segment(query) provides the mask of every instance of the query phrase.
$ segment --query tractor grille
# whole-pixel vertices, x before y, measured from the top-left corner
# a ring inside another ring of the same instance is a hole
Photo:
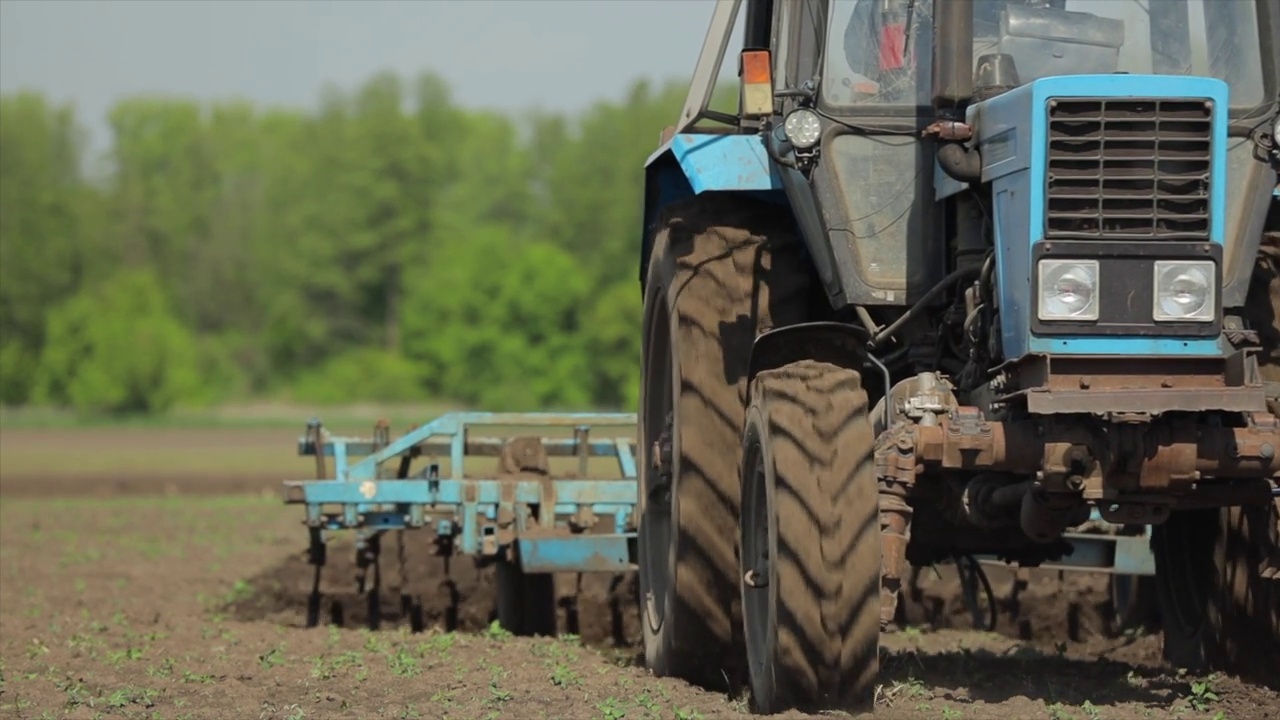
[[[1129,240],[1209,240],[1210,209],[1212,105],[1204,100],[1120,98],[1053,99],[1049,105],[1046,239],[1075,238]]]

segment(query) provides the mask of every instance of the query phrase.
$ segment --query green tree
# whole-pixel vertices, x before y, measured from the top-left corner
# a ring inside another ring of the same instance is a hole
[[[101,230],[98,197],[81,176],[82,138],[71,107],[52,105],[38,94],[24,93],[0,99],[0,403],[17,404],[27,400],[38,354],[43,342],[45,308],[69,296],[85,279],[93,276],[96,262],[105,265],[97,254],[102,249],[94,233]]]
[[[468,238],[442,247],[407,294],[404,343],[407,356],[421,363],[427,388],[437,397],[448,397],[489,409],[533,410],[542,408],[583,406],[591,403],[590,364],[582,338],[581,310],[589,304],[590,281],[574,256],[550,243],[534,240],[516,240],[508,228],[496,224],[475,226]]]
[[[643,302],[634,282],[619,281],[609,286],[595,301],[586,308],[584,330],[589,356],[592,360],[592,395],[596,403],[609,407],[622,408],[633,411],[637,409],[639,396]]]
[[[180,401],[200,398],[203,374],[194,337],[173,314],[161,284],[149,270],[130,270],[83,291],[52,309],[48,315],[45,343],[35,377],[35,400],[73,407],[82,412],[109,413],[142,413],[168,410]]]
[[[640,298],[635,279],[643,201],[643,164],[678,113],[686,84],[636,82],[621,100],[598,103],[580,116],[540,112],[514,117],[459,107],[441,77],[430,73],[408,80],[384,72],[351,90],[329,88],[315,112],[257,108],[245,102],[198,103],[175,98],[129,97],[111,109],[111,172],[96,186],[84,181],[74,112],[31,94],[4,97],[0,139],[0,402],[57,402],[90,410],[147,411],[239,395],[284,393],[318,402],[421,397],[472,402],[493,409],[634,405],[639,364]],[[91,306],[107,314],[89,321]]]

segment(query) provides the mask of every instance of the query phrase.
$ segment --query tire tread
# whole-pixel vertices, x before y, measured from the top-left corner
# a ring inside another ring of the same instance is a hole
[[[752,385],[753,404],[760,408],[773,458],[777,525],[777,635],[776,676],[778,698],[766,699],[765,705],[844,709],[866,706],[872,699],[878,670],[880,541],[878,515],[878,493],[873,460],[874,440],[868,415],[868,399],[858,372],[817,361],[803,361],[759,374]]]

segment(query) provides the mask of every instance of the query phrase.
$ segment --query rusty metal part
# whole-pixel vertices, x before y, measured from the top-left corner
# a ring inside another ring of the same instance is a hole
[[[542,481],[542,497],[551,507],[520,506],[516,501],[516,483],[505,483],[500,490],[500,502],[497,509],[494,531],[483,538],[485,555],[494,555],[499,547],[505,547],[507,561],[515,561],[515,542],[517,535],[534,536],[545,526],[549,531],[553,525],[555,486],[550,474],[549,457],[541,438],[536,436],[517,436],[506,440],[499,455],[497,473],[499,479],[524,479],[535,478]]]
[[[1276,448],[1280,448],[1280,422],[1270,413],[1249,413],[1245,427],[1225,427],[1202,424],[1193,417],[1173,416],[1156,418],[1144,423],[1117,422],[1096,418],[1043,418],[1014,422],[984,420],[976,408],[962,406],[933,426],[901,424],[882,435],[876,456],[878,476],[909,482],[923,472],[964,470],[976,472],[993,471],[1035,476],[1049,491],[1082,491],[1087,499],[1109,498],[1140,491],[1181,494],[1203,478],[1239,479],[1275,477],[1280,469]]]
[[[673,470],[673,415],[669,412],[662,430],[652,444],[650,461],[657,477],[661,479],[659,484],[668,487],[670,486]]]
[[[903,572],[906,568],[906,552],[910,537],[910,528],[913,510],[906,500],[909,484],[891,479],[881,479],[879,486],[879,514],[882,545],[881,586],[880,590],[881,608],[880,624],[883,631],[892,625],[896,613],[898,599],[901,592]]]
[[[941,120],[931,124],[923,130],[922,137],[935,136],[943,140],[956,141],[964,141],[973,138],[973,130],[971,126],[961,121]]]
[[[1004,379],[997,385],[1008,390],[996,399],[1002,403],[1021,403],[1029,413],[1036,415],[1080,414],[1129,415],[1136,421],[1170,412],[1226,411],[1231,412],[1258,412],[1267,410],[1265,389],[1258,371],[1256,358],[1251,350],[1242,350],[1224,358],[1144,358],[1141,363],[1119,358],[1031,355],[1003,369]]]
[[[503,447],[499,462],[499,474],[535,473],[541,475],[549,473],[549,462],[548,455],[539,437],[526,436],[511,438]]]
[[[985,420],[976,407],[960,407],[933,426],[912,425],[895,428],[895,446],[900,453],[913,455],[913,460],[951,470],[988,470],[1018,472],[1034,472],[1043,457],[1044,442],[1031,423],[1009,423]]]

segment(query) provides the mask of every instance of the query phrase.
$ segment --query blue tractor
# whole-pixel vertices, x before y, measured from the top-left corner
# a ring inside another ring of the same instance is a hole
[[[718,0],[681,117],[646,164],[645,218],[640,269],[644,306],[637,548],[646,663],[654,672],[714,685],[734,676],[748,682],[756,711],[865,707],[874,699],[880,634],[892,630],[905,571],[949,558],[987,556],[1028,567],[1071,561],[1074,529],[1096,518],[1149,539],[1165,656],[1175,666],[1274,677],[1280,662],[1280,582],[1276,582],[1280,458],[1280,305],[1277,161],[1280,1],[1245,0]],[[738,112],[712,110],[709,101],[741,12]]]

